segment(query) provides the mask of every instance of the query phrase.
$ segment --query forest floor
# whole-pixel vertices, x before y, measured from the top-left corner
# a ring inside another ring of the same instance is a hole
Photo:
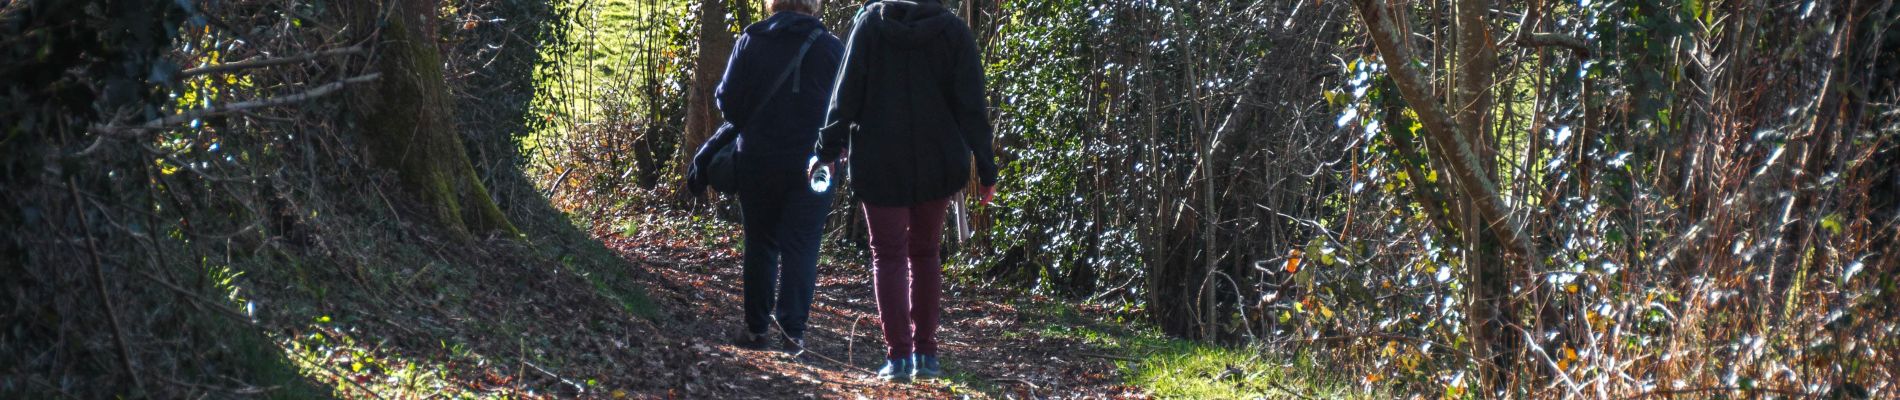
[[[652,299],[668,314],[659,325],[668,349],[690,352],[692,373],[709,379],[691,388],[694,396],[797,398],[1146,398],[1141,389],[1124,385],[1116,360],[1133,360],[1083,336],[1062,334],[1073,330],[1127,331],[1108,311],[947,282],[942,347],[947,377],[913,383],[888,383],[875,379],[873,371],[881,365],[883,346],[868,269],[853,261],[821,263],[805,354],[798,357],[776,350],[749,350],[730,345],[726,339],[740,324],[740,254],[727,237],[708,242],[639,234],[630,237],[603,229],[595,234],[639,269],[633,277],[648,284]]]
[[[1166,338],[1129,311],[1032,295],[947,275],[942,347],[946,378],[899,385],[875,380],[873,372],[882,362],[882,340],[864,256],[851,254],[850,245],[834,246],[821,263],[806,353],[796,358],[778,350],[747,350],[728,344],[729,334],[740,325],[740,235],[731,224],[685,212],[652,210],[576,230],[565,223],[550,227],[532,225],[536,241],[493,239],[473,246],[429,240],[358,241],[364,265],[246,265],[216,279],[230,283],[230,298],[241,311],[258,304],[254,323],[283,352],[276,359],[248,334],[231,335],[244,360],[267,366],[284,359],[292,369],[273,373],[258,386],[193,385],[190,392],[267,394],[284,398],[364,398],[397,399],[452,398],[997,398],[1183,398],[1338,397],[1349,392],[1338,375],[1309,359],[1261,349],[1225,347]]]

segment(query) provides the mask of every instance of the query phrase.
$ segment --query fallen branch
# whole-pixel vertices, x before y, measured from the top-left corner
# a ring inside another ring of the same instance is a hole
[[[555,379],[574,388],[577,394],[586,394],[586,388],[579,384],[566,378],[562,377],[528,361],[523,359],[521,363],[547,376]]]
[[[221,73],[255,68],[259,68],[303,62],[319,58],[341,55],[361,53],[364,49],[360,46],[323,50],[318,52],[279,58],[252,58],[240,61],[188,69],[179,72],[181,79],[201,75]]]

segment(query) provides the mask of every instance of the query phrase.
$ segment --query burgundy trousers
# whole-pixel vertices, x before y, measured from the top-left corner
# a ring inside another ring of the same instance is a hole
[[[887,359],[907,358],[914,353],[937,355],[936,334],[940,323],[942,286],[941,235],[950,199],[946,198],[906,207],[883,207],[864,204],[869,230],[877,306],[887,346]]]

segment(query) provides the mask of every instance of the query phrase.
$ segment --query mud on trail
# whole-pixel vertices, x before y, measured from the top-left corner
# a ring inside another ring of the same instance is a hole
[[[656,325],[661,334],[647,347],[685,353],[663,357],[670,360],[693,360],[690,365],[669,365],[653,374],[689,374],[687,379],[662,379],[679,385],[656,394],[670,397],[787,398],[1145,398],[1137,388],[1124,385],[1111,354],[1074,338],[1042,336],[1040,328],[1054,322],[1047,307],[1072,307],[1046,302],[1018,301],[1006,292],[973,288],[946,278],[943,325],[940,335],[946,378],[912,383],[889,383],[876,380],[873,372],[882,364],[883,342],[876,314],[869,268],[861,261],[821,262],[807,341],[807,354],[796,358],[779,350],[775,339],[770,350],[748,350],[731,345],[726,338],[740,325],[740,255],[731,236],[707,240],[685,240],[662,232],[640,233],[633,237],[597,229],[595,235],[635,266],[634,279],[643,282],[663,313]],[[1106,312],[1084,308],[1069,316],[1104,323]]]

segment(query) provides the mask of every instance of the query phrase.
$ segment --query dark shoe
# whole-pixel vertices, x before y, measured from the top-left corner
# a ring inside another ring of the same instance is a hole
[[[781,336],[781,350],[793,357],[799,357],[805,350],[805,342],[803,339],[787,335]]]
[[[914,361],[914,374],[917,379],[934,379],[942,376],[942,370],[937,355],[920,354],[913,355]]]
[[[913,361],[909,356],[895,359],[887,359],[886,363],[878,372],[878,378],[885,381],[902,383],[911,381],[914,371]]]
[[[732,344],[738,347],[754,350],[762,350],[767,348],[769,344],[769,337],[764,333],[754,333],[742,328],[735,332],[731,340]]]

